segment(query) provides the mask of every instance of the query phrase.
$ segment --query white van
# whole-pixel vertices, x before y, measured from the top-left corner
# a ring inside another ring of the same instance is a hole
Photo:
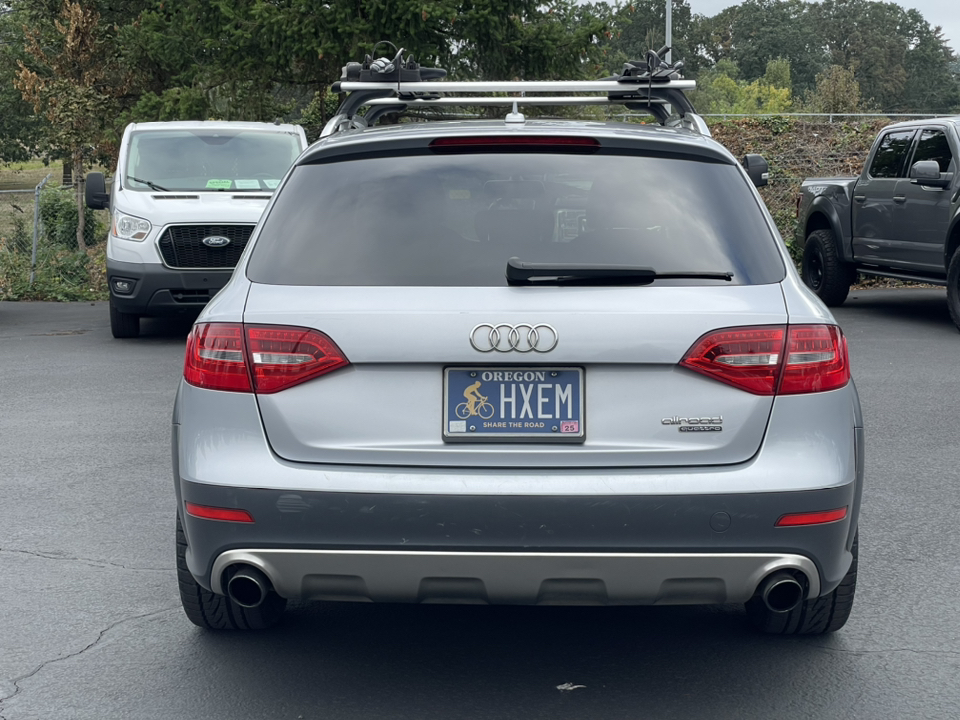
[[[227,282],[272,193],[307,143],[303,129],[297,125],[247,122],[190,121],[128,124],[121,142],[118,164],[109,194],[102,173],[89,173],[86,182],[86,204],[93,209],[111,208],[112,222],[107,244],[107,278],[110,294],[110,320],[114,338],[137,337],[141,317],[197,313]]]

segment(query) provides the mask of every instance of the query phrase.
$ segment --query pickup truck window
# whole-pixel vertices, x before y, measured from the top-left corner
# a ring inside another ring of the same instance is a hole
[[[889,178],[904,177],[904,161],[916,130],[911,129],[891,132],[882,137],[869,171],[869,175],[874,178]]]
[[[941,173],[948,172],[952,159],[952,155],[946,135],[942,130],[936,129],[923,130],[917,145],[912,163],[933,160],[938,162]]]

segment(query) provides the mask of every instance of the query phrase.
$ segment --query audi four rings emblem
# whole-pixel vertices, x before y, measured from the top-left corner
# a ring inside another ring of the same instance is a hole
[[[474,327],[470,334],[469,339],[473,348],[483,353],[495,351],[504,353],[514,351],[522,353],[535,352],[544,353],[552,351],[558,345],[558,332],[549,324],[538,324],[534,325],[523,323],[515,325],[483,323]]]

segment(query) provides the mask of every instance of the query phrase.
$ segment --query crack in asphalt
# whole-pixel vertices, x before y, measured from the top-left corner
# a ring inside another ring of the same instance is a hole
[[[23,689],[19,683],[31,678],[50,665],[79,656],[97,646],[108,632],[122,624],[132,621],[148,618],[179,609],[179,605],[166,608],[123,618],[112,623],[98,633],[97,638],[81,649],[75,652],[45,661],[29,672],[7,681],[13,685],[14,691],[10,694],[0,698],[0,720],[5,720],[3,704],[20,694]]]
[[[104,568],[111,567],[131,571],[154,572],[172,572],[173,568],[138,567],[128,566],[122,564],[80,557],[73,557],[60,554],[4,548],[0,548],[0,554],[5,553],[25,555],[46,559],[62,561],[67,561],[80,563],[91,567]]]
[[[960,656],[960,651],[941,649],[892,648],[868,649],[863,649],[859,650],[838,648],[813,644],[813,648],[831,653],[861,655],[893,653],[909,653],[919,655],[953,655]]]

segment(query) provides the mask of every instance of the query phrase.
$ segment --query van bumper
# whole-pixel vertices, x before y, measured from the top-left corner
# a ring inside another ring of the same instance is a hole
[[[159,263],[129,263],[112,260],[107,258],[107,279],[112,303],[120,312],[142,316],[158,317],[185,314],[197,314],[230,279],[233,270],[172,270]],[[132,285],[129,291],[121,292],[117,282],[126,281]]]

